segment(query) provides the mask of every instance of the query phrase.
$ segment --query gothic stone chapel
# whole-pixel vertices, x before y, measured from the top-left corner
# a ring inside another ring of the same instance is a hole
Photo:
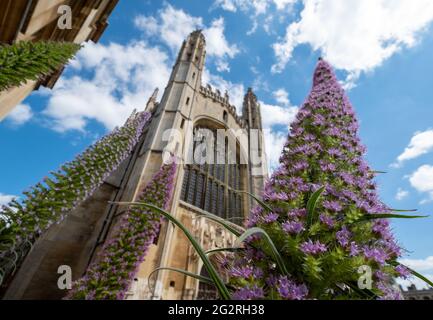
[[[136,199],[137,193],[152,177],[162,164],[164,155],[168,148],[184,160],[197,144],[187,133],[205,129],[215,135],[222,129],[226,129],[225,155],[232,154],[236,160],[235,164],[231,161],[212,163],[184,162],[178,166],[175,187],[169,211],[191,231],[206,250],[233,245],[234,237],[216,224],[203,217],[199,213],[207,212],[239,224],[243,223],[252,205],[251,198],[242,193],[235,193],[234,190],[243,190],[259,195],[267,177],[267,171],[262,128],[260,106],[254,93],[249,89],[244,98],[242,116],[238,115],[234,106],[230,104],[228,93],[222,94],[208,85],[203,87],[201,80],[205,62],[205,39],[201,31],[193,31],[183,43],[161,100],[157,102],[157,89],[148,102],[145,110],[152,114],[139,142],[130,155],[89,198],[68,214],[64,221],[49,228],[36,242],[3,294],[5,299],[62,299],[67,292],[58,288],[58,267],[65,264],[71,267],[73,280],[80,278],[88,266],[95,258],[127,207],[111,203]],[[169,267],[182,269],[198,274],[205,274],[201,261],[182,232],[165,221],[157,238],[149,250],[127,294],[126,299],[211,299],[217,297],[213,287],[179,273],[163,270],[156,272],[148,283],[148,275],[158,267]],[[183,144],[172,144],[166,135],[171,128],[185,135]],[[231,131],[243,130],[248,137],[246,147],[242,147]],[[260,162],[252,161],[255,152],[259,154]],[[257,140],[258,149],[253,150],[250,143]],[[259,133],[255,138],[250,136],[254,131]]]

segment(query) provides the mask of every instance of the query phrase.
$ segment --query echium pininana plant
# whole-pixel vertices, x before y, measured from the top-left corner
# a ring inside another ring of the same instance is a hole
[[[52,173],[52,177],[47,177],[28,190],[20,200],[14,200],[7,205],[0,208],[0,285],[19,265],[36,239],[54,223],[60,223],[70,211],[77,207],[80,203],[88,198],[131,153],[141,137],[144,129],[150,118],[150,114],[146,112],[134,112],[123,126],[115,129],[79,155],[72,161],[61,166],[60,170]]]
[[[144,260],[148,249],[159,233],[162,216],[147,208],[131,206],[116,226],[112,236],[104,245],[95,262],[90,265],[84,276],[75,282],[72,289],[67,295],[67,299],[85,299],[89,300],[112,299],[120,300],[125,298],[125,294],[129,288],[140,265]],[[163,165],[139,194],[136,201],[151,204],[167,210],[173,193],[176,165],[174,160],[172,164]]]
[[[10,45],[0,45],[0,91],[25,83],[28,80],[36,80],[41,79],[60,68],[68,62],[81,47],[81,45],[75,43],[65,42],[41,41],[37,42],[25,41],[21,41]]]
[[[280,165],[266,185],[262,197],[267,207],[259,206],[253,210],[248,223],[250,227],[260,227],[269,234],[284,262],[284,268],[269,257],[260,234],[249,237],[244,253],[237,255],[233,261],[227,261],[231,276],[231,284],[238,288],[232,297],[240,299],[361,299],[367,298],[400,299],[400,294],[391,285],[395,276],[406,276],[408,272],[404,267],[396,265],[396,260],[402,253],[391,232],[387,219],[369,219],[381,214],[390,214],[391,210],[379,200],[373,180],[375,174],[364,160],[365,147],[361,144],[357,133],[358,123],[351,105],[329,64],[320,59],[315,70],[312,90],[291,126],[291,130],[280,159]],[[358,281],[369,267],[372,272],[372,290],[359,290]]]

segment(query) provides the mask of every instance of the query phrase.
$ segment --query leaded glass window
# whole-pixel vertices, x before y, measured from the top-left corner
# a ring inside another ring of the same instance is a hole
[[[185,170],[184,179],[182,183],[181,200],[209,212],[237,223],[241,223],[243,219],[242,195],[234,191],[239,190],[244,188],[241,177],[242,172],[244,165],[240,165],[239,146],[236,146],[236,151],[230,149],[226,139],[224,154],[225,154],[226,164],[210,163],[197,163],[185,165]],[[213,143],[214,161],[216,161],[218,154],[217,139],[216,130],[211,130],[213,137],[210,141]],[[230,152],[236,152],[236,164],[227,164]],[[199,143],[204,143],[204,139],[194,142],[193,147],[193,152],[201,152],[198,148]]]

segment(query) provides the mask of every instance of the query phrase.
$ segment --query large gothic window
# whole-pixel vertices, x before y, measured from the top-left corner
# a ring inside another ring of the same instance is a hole
[[[205,151],[211,149],[214,154],[213,160],[205,163],[195,163],[185,165],[185,171],[181,195],[181,200],[206,211],[239,224],[244,221],[243,195],[234,191],[246,189],[242,180],[244,170],[246,165],[240,164],[240,153],[239,146],[236,142],[233,148],[226,137],[224,147],[218,146],[217,129],[206,129],[207,134],[202,136],[200,141],[194,141],[194,152],[206,141],[210,142],[209,146],[214,145]],[[222,147],[224,149],[223,156],[219,155]],[[217,159],[223,159],[224,163],[216,162]],[[195,130],[195,136],[198,129],[205,129],[198,126]],[[230,157],[236,157],[235,161],[229,161]]]

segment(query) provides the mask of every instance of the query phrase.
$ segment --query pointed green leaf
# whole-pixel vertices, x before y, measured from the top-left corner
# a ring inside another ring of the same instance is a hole
[[[238,251],[243,250],[243,248],[229,247],[227,248],[218,248],[209,250],[205,252],[208,256],[214,254],[221,252],[234,252]]]
[[[416,209],[390,209],[390,211],[395,212],[415,212],[418,210]]]
[[[238,238],[235,244],[235,247],[239,247],[242,242],[249,237],[255,234],[261,234],[266,243],[268,244],[271,250],[272,255],[277,265],[283,274],[287,275],[289,274],[283,259],[280,254],[268,233],[262,229],[257,227],[255,227],[247,230]]]
[[[313,193],[309,200],[308,200],[306,208],[307,210],[307,227],[310,227],[316,220],[318,214],[315,209],[317,205],[318,200],[325,189],[325,187],[323,186]]]
[[[258,202],[262,208],[263,207],[266,210],[272,213],[273,209],[260,199],[258,197],[247,191],[240,190],[236,190],[233,192],[239,193],[243,193],[247,194]]]
[[[197,216],[202,216],[217,223],[221,225],[226,229],[238,237],[245,231],[243,228],[228,221],[218,217],[214,215],[208,214],[200,214]]]
[[[406,219],[410,219],[425,218],[429,216],[412,216],[408,215],[392,214],[366,214],[362,216],[355,222],[369,221],[372,220],[380,219],[399,218]]]

